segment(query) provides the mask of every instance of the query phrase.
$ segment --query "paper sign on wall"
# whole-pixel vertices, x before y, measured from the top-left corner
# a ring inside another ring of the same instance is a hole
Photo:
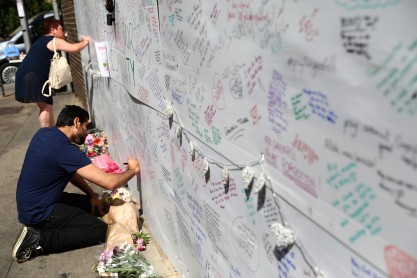
[[[108,63],[107,46],[106,42],[96,42],[95,45],[97,57],[97,59],[99,66],[101,77],[109,77],[109,67]]]

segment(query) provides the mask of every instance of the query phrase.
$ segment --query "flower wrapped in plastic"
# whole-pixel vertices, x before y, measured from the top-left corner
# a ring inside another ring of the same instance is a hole
[[[92,159],[97,156],[108,152],[108,150],[107,137],[105,136],[104,129],[100,128],[96,128],[88,131],[88,135],[86,137],[84,144],[80,145],[80,150],[84,152],[90,159]]]
[[[123,243],[122,245],[115,246],[111,249],[105,249],[101,254],[98,260],[98,262],[93,268],[93,272],[102,275],[110,273],[116,273],[117,277],[132,278],[159,278],[163,276],[158,275],[155,270],[143,256],[134,248],[131,245]]]
[[[112,205],[120,205],[124,203],[127,203],[132,201],[131,196],[131,192],[127,184],[123,186],[116,189],[112,191],[107,190],[103,192],[102,198],[102,202],[105,209],[109,210],[107,209]]]
[[[129,187],[126,185],[123,186],[118,188],[112,191],[111,194],[110,194],[113,200],[116,199],[120,199],[125,202],[130,202],[131,200],[131,193]]]
[[[138,225],[138,213],[137,206],[132,202],[128,202],[118,206],[110,205],[109,212],[103,216],[103,219],[108,225],[105,247],[106,249],[110,249],[123,243],[129,244],[133,247],[135,247],[134,240],[133,242],[132,234],[139,232]]]
[[[95,166],[107,173],[111,174],[115,174],[122,173],[122,171],[109,154],[105,153],[106,154],[101,154],[97,156],[96,155],[92,161]]]

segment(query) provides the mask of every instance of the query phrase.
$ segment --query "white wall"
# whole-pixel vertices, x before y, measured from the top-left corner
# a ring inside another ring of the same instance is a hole
[[[79,34],[90,36],[94,42],[107,42],[111,78],[86,78],[96,124],[105,129],[109,139],[111,154],[120,165],[130,153],[139,156],[141,163],[141,180],[129,183],[138,198],[142,195],[143,210],[153,235],[183,277],[314,277],[321,273],[327,277],[417,277],[417,178],[417,125],[417,37],[415,17],[417,2],[410,0],[307,1],[301,0],[255,1],[251,0],[205,1],[164,0],[117,1],[114,26],[106,26],[106,13],[102,0],[74,1]],[[282,259],[275,252],[277,244],[270,229],[278,223],[296,235],[296,243]],[[250,167],[254,174],[252,191],[247,199],[242,173],[244,167]],[[82,60],[86,66],[90,60],[95,71],[100,69],[93,42],[89,51],[83,51]],[[227,195],[222,182],[222,171],[226,167],[230,175]],[[191,142],[197,152],[193,162],[188,148]],[[176,134],[178,126],[183,128],[181,144]],[[170,108],[174,112],[172,123],[167,117]],[[203,172],[205,160],[209,168],[209,176]]]

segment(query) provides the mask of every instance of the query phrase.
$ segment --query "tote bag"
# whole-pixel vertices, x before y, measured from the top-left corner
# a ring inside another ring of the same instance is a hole
[[[4,50],[4,53],[5,57],[10,58],[18,58],[19,56],[19,51],[17,47],[16,47],[14,42],[9,42],[6,46]]]
[[[60,56],[58,52],[56,51],[55,38],[53,40],[54,51],[54,55],[51,61],[50,71],[49,74],[49,78],[44,84],[42,88],[42,94],[46,97],[50,97],[52,94],[51,89],[59,89],[64,86],[72,82],[71,70],[66,58]],[[45,94],[44,90],[46,85],[49,85],[49,90]]]

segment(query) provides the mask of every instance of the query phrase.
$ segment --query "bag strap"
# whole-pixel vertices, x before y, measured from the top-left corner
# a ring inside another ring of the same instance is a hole
[[[56,40],[55,36],[52,41],[53,41],[54,53],[54,54],[57,53],[56,48],[55,38]]]
[[[44,84],[41,91],[42,95],[46,97],[50,97],[52,94],[51,86],[50,85],[47,93],[44,93],[44,90],[47,85],[50,84],[49,77],[48,79]],[[56,50],[55,36],[52,41],[53,42],[54,52],[53,58],[52,58],[51,62],[59,58],[59,54]]]
[[[44,90],[47,85],[51,83],[49,79],[48,77],[48,79],[44,84],[42,88],[42,95],[46,97],[50,97],[52,94],[52,90],[50,85],[47,93],[44,93]],[[60,57],[59,53],[56,50],[55,36],[52,41],[53,41],[54,53],[53,57],[51,61],[59,59]]]
[[[53,59],[54,60],[59,58],[60,56],[58,52],[56,50],[55,36],[52,41],[53,41],[54,52]]]
[[[41,91],[42,95],[46,97],[50,97],[52,94],[51,86],[49,86],[49,89],[47,93],[44,93],[45,86],[49,84],[50,84],[49,78],[44,84]]]

